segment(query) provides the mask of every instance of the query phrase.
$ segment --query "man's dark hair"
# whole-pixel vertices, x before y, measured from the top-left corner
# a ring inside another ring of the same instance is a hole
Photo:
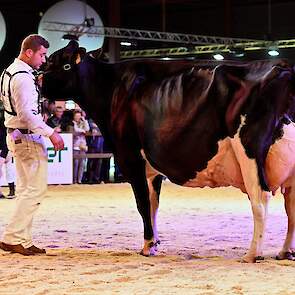
[[[34,34],[27,36],[23,41],[21,47],[21,51],[23,52],[28,49],[32,49],[35,52],[40,49],[41,45],[42,46],[46,48],[49,48],[49,43],[46,39],[41,36],[36,34]]]

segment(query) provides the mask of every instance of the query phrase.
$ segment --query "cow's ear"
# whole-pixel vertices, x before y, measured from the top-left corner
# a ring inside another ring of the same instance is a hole
[[[95,59],[100,59],[102,56],[103,52],[103,48],[98,48],[98,49],[87,52],[87,54],[94,58]]]
[[[254,84],[250,82],[237,77],[231,74],[227,74],[227,77],[228,81],[234,84],[234,89],[235,89],[230,102],[227,108],[225,117],[226,123],[227,128],[229,133],[229,136],[233,137],[236,132],[237,129],[240,122],[240,118],[241,110],[245,103],[251,91],[253,85]]]
[[[78,64],[82,61],[86,54],[86,49],[83,47],[79,47],[78,50],[77,56],[75,62],[77,64]]]

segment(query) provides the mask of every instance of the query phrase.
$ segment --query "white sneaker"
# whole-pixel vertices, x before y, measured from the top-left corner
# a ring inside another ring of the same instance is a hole
[[[7,199],[13,199],[17,196],[15,195],[8,195],[4,197]]]

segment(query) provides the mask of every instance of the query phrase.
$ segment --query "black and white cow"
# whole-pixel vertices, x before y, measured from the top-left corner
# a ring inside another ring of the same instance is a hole
[[[156,214],[158,207],[162,178],[161,174],[165,175],[173,182],[180,185],[188,185],[202,171],[207,167],[208,161],[218,154],[218,142],[236,134],[238,148],[243,150],[246,158],[250,161],[254,171],[255,188],[249,194],[253,209],[255,228],[252,243],[249,251],[244,258],[245,261],[255,261],[255,257],[260,254],[260,242],[264,229],[263,225],[265,207],[262,195],[269,187],[265,170],[265,162],[270,147],[282,134],[282,128],[285,121],[294,120],[294,70],[285,65],[275,66],[274,62],[266,62],[247,64],[223,64],[218,66],[190,61],[135,60],[111,64],[97,60],[88,55],[80,56],[81,50],[77,42],[71,41],[68,45],[51,55],[43,79],[43,94],[47,97],[58,99],[74,98],[79,105],[97,122],[105,139],[110,143],[117,162],[124,176],[131,184],[144,225],[144,244],[141,254],[146,255],[154,254],[158,241],[156,225]]]

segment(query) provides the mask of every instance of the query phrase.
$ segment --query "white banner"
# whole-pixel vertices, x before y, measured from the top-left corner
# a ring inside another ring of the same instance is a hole
[[[48,157],[48,184],[71,184],[73,180],[73,138],[72,134],[64,134],[60,133],[64,141],[64,149],[55,153],[53,146],[51,142],[48,138],[45,138],[45,143],[47,147]]]
[[[72,134],[64,134],[62,133],[60,134],[64,141],[65,145],[62,151],[55,152],[51,142],[48,138],[45,138],[45,144],[47,148],[48,156],[48,184],[71,184],[73,179],[73,145]],[[0,179],[0,185],[7,185],[6,176],[5,165],[3,165],[2,170],[2,176]]]

